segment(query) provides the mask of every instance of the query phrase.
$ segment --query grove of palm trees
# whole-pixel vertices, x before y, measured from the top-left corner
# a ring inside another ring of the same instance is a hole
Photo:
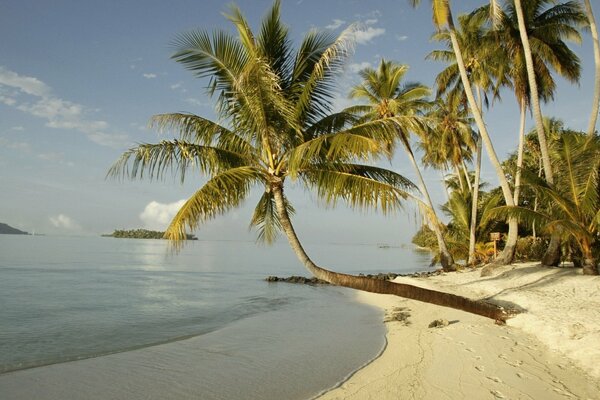
[[[260,240],[270,243],[283,232],[301,263],[316,277],[338,285],[374,292],[391,294],[455,308],[505,321],[512,313],[494,304],[409,285],[338,273],[315,265],[303,247],[292,223],[296,211],[286,195],[286,183],[293,182],[312,192],[328,206],[343,202],[354,208],[376,210],[385,214],[402,213],[406,204],[415,204],[424,223],[414,242],[430,249],[445,271],[485,265],[504,265],[519,259],[542,259],[552,266],[566,260],[590,275],[598,274],[600,210],[600,141],[594,127],[587,132],[574,132],[544,116],[540,103],[552,102],[558,76],[577,84],[582,66],[571,45],[581,40],[581,31],[591,28],[597,44],[591,2],[541,0],[492,2],[454,20],[451,1],[432,1],[434,39],[441,48],[427,56],[442,68],[432,89],[418,82],[403,82],[408,65],[387,58],[385,48],[378,66],[360,71],[360,83],[348,93],[353,105],[342,110],[334,110],[335,84],[352,54],[353,26],[338,35],[310,30],[296,47],[280,17],[280,1],[275,2],[256,31],[234,5],[226,16],[237,34],[196,30],[178,35],[172,59],[200,78],[208,79],[207,93],[219,113],[214,121],[195,114],[169,113],[153,116],[150,126],[176,136],[156,144],[140,144],[125,152],[108,173],[129,178],[161,178],[174,172],[184,181],[205,175],[209,180],[185,202],[164,234],[177,247],[203,223],[240,206],[254,189],[262,193],[250,222]],[[515,116],[514,155],[503,161],[495,150],[492,133],[495,127],[486,125],[486,110],[514,95],[521,114]],[[441,208],[433,204],[422,168],[438,169],[443,175],[448,200]],[[395,156],[407,157],[418,179],[414,183],[392,168],[382,166]],[[488,157],[499,185],[481,181],[481,157]],[[501,233],[500,254],[496,257],[490,250],[490,232]],[[525,136],[525,119],[532,115],[537,129]],[[597,103],[590,112],[594,121],[598,112]]]

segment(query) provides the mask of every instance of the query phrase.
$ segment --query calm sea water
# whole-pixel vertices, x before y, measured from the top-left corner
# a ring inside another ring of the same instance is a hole
[[[307,275],[284,242],[266,248],[251,242],[191,241],[179,255],[170,255],[165,241],[103,238],[0,235],[0,398],[23,398],[68,398],[65,387],[76,389],[78,398],[93,398],[99,387],[103,389],[98,398],[106,398],[107,387],[114,391],[111,398],[177,398],[231,399],[242,398],[271,399],[308,398],[332,386],[378,354],[384,344],[381,312],[355,302],[349,289],[264,282],[266,276]],[[402,248],[380,248],[375,245],[308,245],[307,250],[319,264],[348,273],[403,272],[427,270],[429,255]],[[188,368],[176,368],[188,362]]]

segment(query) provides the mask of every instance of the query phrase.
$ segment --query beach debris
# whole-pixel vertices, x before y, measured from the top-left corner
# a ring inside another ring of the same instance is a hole
[[[506,398],[500,391],[496,390],[491,390],[490,393],[496,398],[502,399]]]
[[[431,328],[441,328],[445,327],[449,325],[449,321],[445,319],[436,319],[430,323],[428,327]]]
[[[392,322],[396,321],[400,322],[404,325],[407,326],[411,324],[409,320],[410,315],[410,309],[403,307],[396,307],[388,313],[384,319],[384,323]]]

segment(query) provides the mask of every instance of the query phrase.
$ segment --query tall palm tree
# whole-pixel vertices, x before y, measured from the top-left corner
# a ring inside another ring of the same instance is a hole
[[[568,47],[563,40],[568,39],[580,42],[581,37],[576,27],[585,24],[585,17],[578,3],[569,2],[553,5],[555,1],[545,0],[534,0],[526,2],[524,8],[519,0],[515,0],[514,3],[509,2],[502,21],[501,40],[515,66],[514,76],[516,93],[526,91],[530,96],[517,95],[522,106],[528,100],[535,120],[545,177],[549,182],[553,183],[553,173],[539,100],[546,100],[552,97],[554,84],[549,68],[553,68],[564,77],[574,82],[578,80],[580,72],[579,59]],[[558,231],[553,237],[546,253],[543,258],[543,263],[547,265],[557,265],[560,261],[560,244]],[[523,80],[523,66],[525,67],[527,82],[525,87]]]
[[[348,109],[361,115],[361,121],[374,121],[397,116],[406,116],[410,117],[419,115],[430,105],[427,99],[430,93],[429,87],[416,83],[403,84],[402,80],[409,66],[399,64],[382,59],[377,69],[366,68],[359,72],[363,81],[352,89],[350,97],[355,99],[366,100],[368,104],[352,107]],[[405,149],[418,178],[419,188],[424,197],[425,204],[427,208],[426,213],[437,238],[441,264],[444,270],[455,270],[454,262],[443,237],[441,223],[438,218],[433,203],[410,144],[410,130],[403,127],[399,127],[397,134],[400,141]]]
[[[431,0],[434,24],[438,29],[447,28],[456,60],[464,90],[470,108],[481,136],[492,165],[494,168],[501,187],[506,204],[513,206],[514,204],[512,191],[506,178],[499,159],[497,155],[483,119],[481,112],[475,99],[470,81],[457,35],[453,19],[449,0]],[[512,218],[509,222],[509,233],[505,247],[497,262],[507,264],[511,263],[513,259],[518,235],[518,222]],[[420,5],[420,0],[408,0],[414,6]]]
[[[543,119],[539,99],[537,76],[541,61],[556,67],[558,56],[563,60],[563,68],[557,68],[562,75],[573,82],[579,79],[579,60],[563,41],[567,39],[581,43],[581,37],[577,29],[580,26],[584,25],[587,21],[579,3],[571,1],[557,4],[552,0],[529,0],[523,5],[521,0],[514,0],[514,2],[509,2],[507,14],[516,18],[526,68],[529,87],[531,106],[535,121],[538,134],[545,176],[549,183],[553,184],[553,172],[548,151],[548,146],[543,125]],[[571,59],[570,68],[564,69],[564,63]],[[537,63],[534,57],[538,58]]]
[[[297,180],[330,204],[342,199],[354,207],[381,209],[385,212],[395,211],[414,185],[402,176],[391,171],[361,163],[381,154],[389,154],[389,144],[396,135],[397,127],[416,128],[418,122],[413,116],[401,116],[360,123],[349,112],[331,113],[333,79],[347,58],[349,32],[344,33],[338,38],[312,31],[305,36],[297,52],[292,49],[287,27],[280,22],[280,3],[276,0],[257,33],[253,32],[239,9],[232,7],[228,18],[237,30],[237,37],[222,31],[211,34],[202,30],[180,35],[176,41],[177,51],[173,57],[198,77],[210,77],[209,94],[216,95],[219,123],[191,114],[167,114],[154,116],[152,123],[156,128],[178,132],[179,138],[154,144],[141,144],[124,153],[108,173],[113,176],[160,178],[174,171],[183,181],[191,170],[206,175],[210,179],[185,202],[172,221],[165,234],[176,246],[182,244],[187,230],[195,230],[203,223],[240,205],[256,185],[264,191],[255,209],[251,224],[258,229],[259,237],[269,242],[282,230],[301,263],[316,277],[338,285],[379,293],[387,293],[455,308],[502,320],[508,318],[505,311],[491,304],[407,285],[338,273],[317,266],[308,256],[295,233],[291,220],[292,206],[283,192],[286,181]]]
[[[590,136],[594,135],[598,115],[600,107],[600,44],[598,35],[598,31],[590,0],[584,0],[586,15],[588,19],[592,37],[593,43],[595,66],[594,94],[591,114],[587,132]]]
[[[489,107],[490,99],[500,99],[499,88],[508,82],[508,77],[506,63],[497,42],[489,32],[485,25],[489,15],[476,12],[467,15],[462,15],[458,17],[460,29],[455,32],[464,57],[468,76],[475,86],[479,111],[483,114],[483,106]],[[433,39],[446,44],[447,50],[435,50],[428,54],[427,59],[445,62],[449,64],[436,78],[437,97],[445,93],[451,97],[461,99],[460,103],[466,105],[467,101],[454,51],[452,49],[452,42],[448,31],[439,31],[433,35]],[[469,250],[468,264],[474,264],[475,258],[477,208],[479,192],[478,188],[481,170],[481,139],[477,138],[477,147],[471,149],[476,152],[474,187],[471,208],[471,219],[469,241]],[[511,237],[517,237],[516,227],[513,223]]]

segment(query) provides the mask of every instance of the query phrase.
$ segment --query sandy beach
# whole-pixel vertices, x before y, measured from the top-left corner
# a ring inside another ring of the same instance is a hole
[[[394,296],[359,293],[361,301],[383,308],[388,316],[400,314],[400,318],[387,322],[387,347],[380,357],[356,373],[339,387],[321,396],[320,400],[345,399],[600,399],[600,277],[582,276],[581,271],[570,268],[544,268],[532,263],[503,267],[490,277],[481,278],[479,270],[445,274],[427,278],[396,278],[400,281],[475,298],[488,298],[493,301],[516,303],[526,311],[507,322],[507,326],[500,326],[488,319],[459,311],[403,299]],[[428,328],[429,324],[435,319],[447,319],[451,324],[441,328]]]

